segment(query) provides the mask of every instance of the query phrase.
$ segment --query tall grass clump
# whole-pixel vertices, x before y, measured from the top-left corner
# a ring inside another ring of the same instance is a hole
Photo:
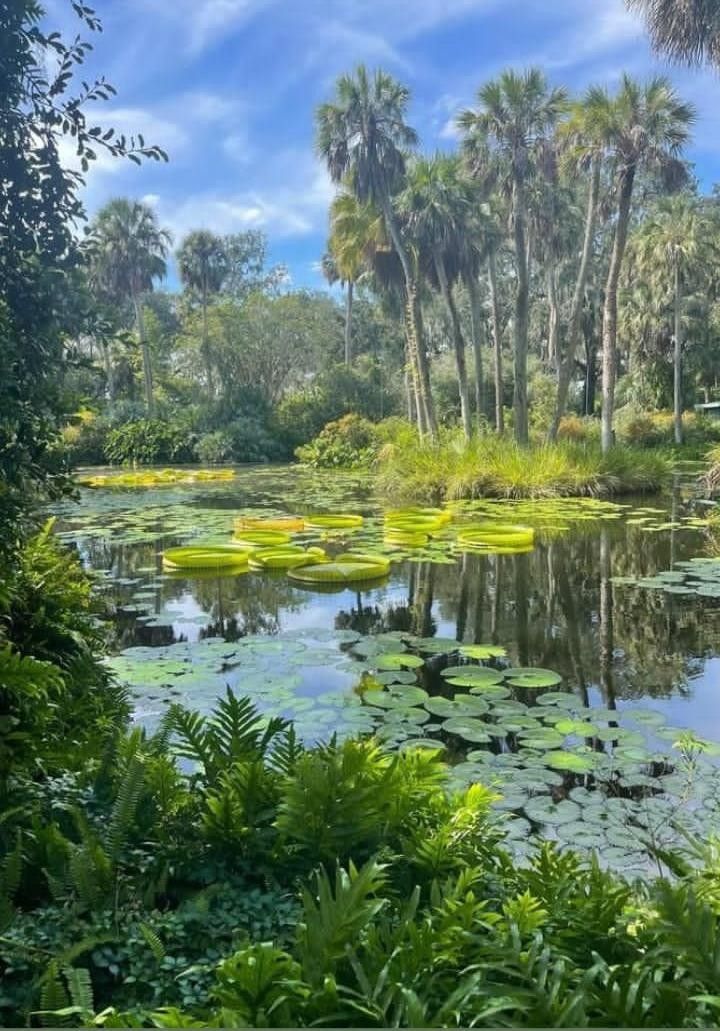
[[[670,467],[662,456],[637,448],[617,447],[603,457],[597,444],[562,441],[555,445],[539,444],[524,449],[505,437],[480,436],[467,443],[457,432],[447,431],[436,445],[406,433],[384,446],[378,457],[378,479],[381,490],[399,499],[434,501],[486,497],[517,498],[542,498],[568,496],[603,496],[657,491],[666,483]]]

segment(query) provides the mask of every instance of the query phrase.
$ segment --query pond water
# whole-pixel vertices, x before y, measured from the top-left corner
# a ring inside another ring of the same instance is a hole
[[[641,869],[648,839],[670,834],[678,818],[692,832],[720,826],[715,802],[716,757],[720,740],[720,562],[696,560],[708,555],[707,508],[681,478],[663,499],[623,499],[621,506],[570,500],[557,506],[502,503],[461,507],[460,521],[493,518],[536,525],[534,549],[522,554],[459,553],[452,525],[420,549],[404,550],[383,544],[382,507],[367,477],[283,467],[242,468],[233,482],[125,490],[81,490],[80,501],[59,506],[58,533],[76,549],[111,605],[115,655],[109,664],[130,689],[137,720],[153,729],[173,701],[207,713],[227,687],[253,698],[261,712],[292,718],[305,741],[375,731],[392,747],[432,743],[445,747],[459,785],[478,779],[499,784],[518,852],[527,847],[528,832],[541,827],[567,842],[601,849],[610,864]],[[335,551],[384,551],[394,558],[389,577],[377,583],[329,590],[298,584],[284,573],[180,574],[163,571],[162,550],[195,539],[228,540],[236,517],[311,513],[358,512],[366,523],[355,532],[304,531],[297,539]],[[487,651],[463,653],[462,647],[483,644]]]

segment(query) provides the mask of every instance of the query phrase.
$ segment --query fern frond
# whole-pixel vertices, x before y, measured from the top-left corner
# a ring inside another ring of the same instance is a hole
[[[105,850],[111,861],[116,862],[127,843],[129,833],[132,828],[145,781],[145,771],[144,756],[135,753],[127,762],[113,807],[105,838]]]
[[[151,950],[157,962],[161,963],[165,956],[165,948],[161,940],[155,931],[150,926],[142,922],[139,925],[140,931]]]
[[[84,968],[67,967],[63,970],[72,1005],[89,1015],[94,1012],[94,995],[89,971]]]

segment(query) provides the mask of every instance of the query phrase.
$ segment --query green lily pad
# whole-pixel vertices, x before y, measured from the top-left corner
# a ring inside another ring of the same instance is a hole
[[[505,657],[507,653],[504,648],[490,644],[474,644],[472,645],[464,645],[459,648],[460,653],[464,656],[471,659],[484,660],[495,658],[501,658]]]
[[[424,665],[424,660],[410,653],[395,652],[381,654],[374,659],[374,663],[378,669],[383,670],[413,669],[418,668]]]
[[[592,759],[588,756],[569,751],[561,750],[549,752],[546,757],[548,765],[557,770],[563,770],[569,772],[581,774],[591,772],[594,766]]]
[[[541,668],[524,668],[520,667],[505,670],[504,675],[508,684],[514,687],[538,689],[553,687],[562,682],[562,677],[554,671]]]
[[[453,717],[444,721],[441,728],[446,732],[458,736],[468,741],[475,743],[484,743],[490,741],[490,736],[487,731],[487,727],[481,720],[470,717]]]

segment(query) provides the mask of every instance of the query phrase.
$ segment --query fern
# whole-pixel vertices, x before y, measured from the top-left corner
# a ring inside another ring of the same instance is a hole
[[[90,975],[87,969],[81,968],[68,967],[63,970],[72,1005],[84,1014],[91,1015],[94,1010],[94,998]]]
[[[132,828],[140,799],[145,783],[144,757],[136,752],[127,759],[113,807],[104,842],[106,854],[111,862],[117,862],[127,842],[129,833]]]
[[[20,884],[23,866],[22,833],[18,830],[14,849],[6,855],[0,867],[0,933],[10,926],[14,917],[14,909],[13,902]]]
[[[166,954],[164,945],[158,935],[150,926],[142,922],[139,925],[140,932],[150,948],[153,955],[157,962],[161,963]]]

